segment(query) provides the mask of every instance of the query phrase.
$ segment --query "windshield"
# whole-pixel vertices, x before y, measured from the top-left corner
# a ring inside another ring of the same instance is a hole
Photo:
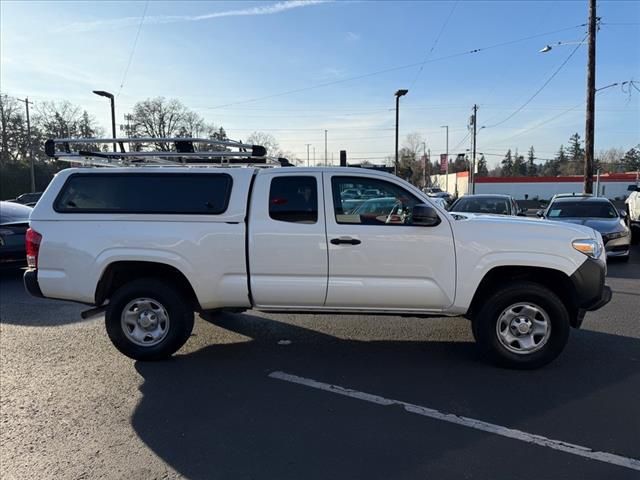
[[[553,203],[549,208],[547,215],[548,218],[617,218],[618,214],[614,206],[608,202],[563,201]]]
[[[451,211],[475,213],[488,214],[498,214],[509,215],[508,200],[500,197],[462,197],[452,206]]]

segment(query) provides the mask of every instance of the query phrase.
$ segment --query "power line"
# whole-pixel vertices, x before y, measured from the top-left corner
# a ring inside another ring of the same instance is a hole
[[[511,114],[501,121],[491,125],[484,127],[487,128],[492,128],[500,125],[506,122],[512,118],[525,108],[529,103],[535,99],[562,69],[568,62],[578,50],[584,41],[588,37],[585,35],[580,44],[577,45],[568,56],[553,73],[535,93],[523,104]]]
[[[470,137],[471,133],[471,131],[468,131],[468,132],[465,136],[456,146],[449,150],[451,151],[455,151]]]
[[[131,51],[129,57],[126,67],[124,71],[123,75],[118,92],[116,97],[119,97],[124,85],[136,48],[142,25],[145,19],[146,14],[149,2],[149,0],[145,2],[144,10],[139,24]]]
[[[400,66],[397,66],[342,79],[322,83],[285,91],[260,97],[217,105],[209,108],[214,109],[243,104],[251,103],[306,91],[335,85],[378,75],[406,69],[422,65],[424,63],[430,63],[438,61],[445,60],[477,53],[491,49],[509,45],[532,39],[557,33],[585,26],[587,24],[583,24],[542,33],[500,43],[444,56],[422,62],[416,62]]]
[[[501,141],[506,142],[523,134],[541,127],[542,126],[552,122],[564,115],[584,105],[586,101],[583,101],[557,114],[550,118],[544,120]],[[623,87],[623,86],[630,82],[616,82],[609,85],[596,89],[596,94],[600,93],[600,92],[619,85]]]
[[[435,39],[429,51],[425,56],[423,61],[421,65],[409,87],[409,90],[411,90],[419,77],[428,59],[433,51],[437,45],[439,41],[441,36],[449,22],[457,6],[459,0],[456,0],[451,9],[447,17]]]

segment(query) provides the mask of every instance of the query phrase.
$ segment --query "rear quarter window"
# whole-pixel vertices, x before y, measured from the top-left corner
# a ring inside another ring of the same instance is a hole
[[[232,178],[227,174],[209,174],[135,173],[101,174],[74,174],[68,178],[54,203],[54,210],[61,213],[127,213],[150,214],[219,214],[226,212],[232,187]]]

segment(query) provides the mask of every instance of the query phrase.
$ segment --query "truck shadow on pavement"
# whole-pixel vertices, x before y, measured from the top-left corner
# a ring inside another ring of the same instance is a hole
[[[135,431],[151,450],[181,474],[190,479],[241,478],[313,479],[318,478],[613,478],[631,478],[635,472],[406,413],[400,407],[385,407],[269,378],[268,373],[279,371],[502,425],[640,459],[640,448],[635,437],[640,426],[640,407],[634,398],[640,388],[640,340],[589,331],[574,331],[564,354],[552,364],[538,371],[514,371],[499,369],[481,362],[471,342],[346,340],[271,319],[245,314],[220,314],[214,323],[250,338],[246,342],[215,345],[159,363],[136,362],[135,367],[143,379],[142,398],[130,420]],[[282,338],[293,342],[288,345],[277,345]]]
[[[0,323],[29,326],[56,326],[85,321],[80,317],[80,313],[90,307],[75,303],[31,297],[25,290],[22,279],[23,270],[14,269],[12,270],[0,271]]]

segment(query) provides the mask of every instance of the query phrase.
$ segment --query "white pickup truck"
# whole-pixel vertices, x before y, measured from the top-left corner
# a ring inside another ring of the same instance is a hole
[[[601,236],[591,228],[532,219],[491,216],[455,216],[431,202],[427,195],[393,175],[361,168],[282,168],[146,167],[70,168],[56,175],[31,214],[27,243],[29,269],[24,276],[26,289],[35,296],[74,301],[94,306],[93,314],[104,308],[108,335],[119,350],[133,359],[154,360],[170,356],[186,342],[192,331],[195,311],[213,313],[220,310],[341,314],[362,313],[414,316],[465,316],[471,320],[474,337],[483,354],[500,364],[515,368],[535,368],[550,362],[564,349],[571,327],[580,327],[586,311],[598,309],[611,299],[611,290],[605,285],[606,261]],[[354,191],[368,191],[367,199],[355,199]]]

